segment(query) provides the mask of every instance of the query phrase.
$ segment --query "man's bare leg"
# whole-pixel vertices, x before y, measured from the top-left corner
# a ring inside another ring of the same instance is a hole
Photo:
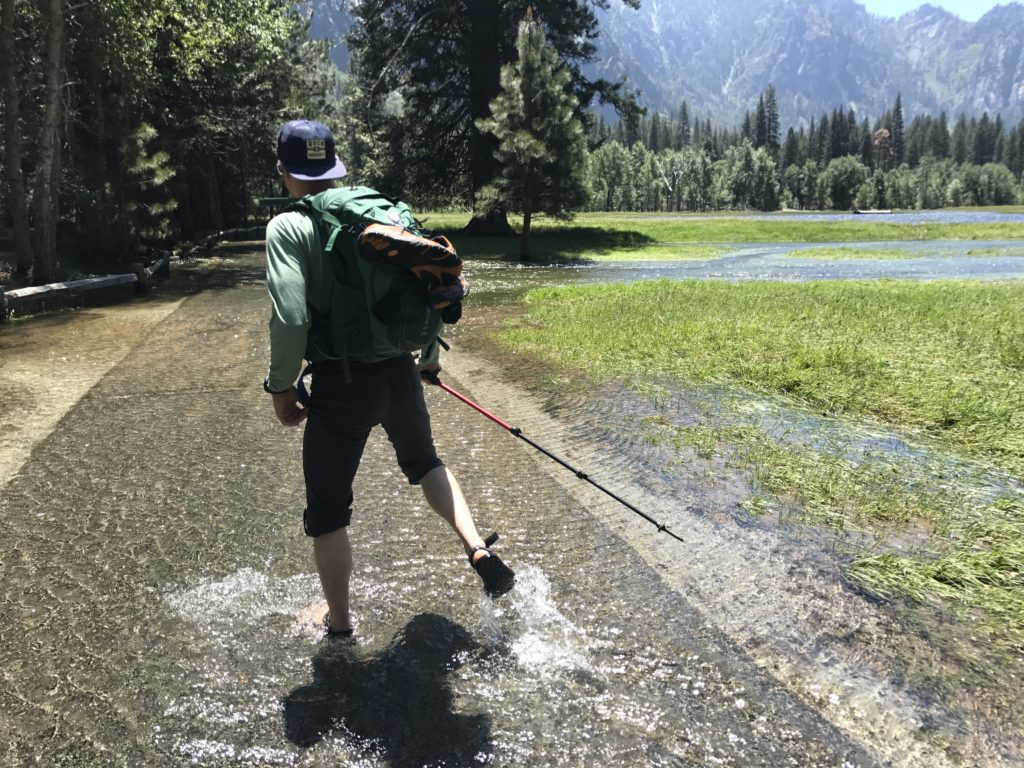
[[[427,501],[431,508],[448,523],[459,536],[467,553],[475,547],[485,547],[484,541],[477,531],[466,501],[459,485],[452,473],[443,465],[432,470],[420,480],[420,485]],[[477,560],[487,555],[483,552],[477,552],[473,558]]]
[[[352,554],[346,526],[331,532],[317,536],[314,540],[314,556],[321,583],[329,608],[330,631],[337,632],[352,628],[349,613],[349,584],[352,567]]]

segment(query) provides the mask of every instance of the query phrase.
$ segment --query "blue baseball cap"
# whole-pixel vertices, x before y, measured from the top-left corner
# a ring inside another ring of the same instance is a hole
[[[277,158],[291,176],[301,180],[324,180],[341,178],[346,175],[346,168],[336,153],[334,137],[329,129],[321,122],[306,120],[293,120],[283,125],[279,130],[277,142]]]

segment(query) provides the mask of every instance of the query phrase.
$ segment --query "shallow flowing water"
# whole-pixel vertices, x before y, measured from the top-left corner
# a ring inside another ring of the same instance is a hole
[[[708,260],[654,261],[593,261],[564,264],[520,264],[509,262],[477,260],[470,262],[468,272],[472,291],[485,300],[493,300],[509,291],[517,292],[530,287],[602,282],[629,282],[654,279],[688,279],[798,281],[851,279],[917,279],[926,280],[959,279],[997,280],[1024,278],[1024,257],[999,255],[969,256],[968,251],[1021,248],[1020,241],[903,241],[866,243],[786,243],[728,244],[726,254]],[[813,248],[906,249],[914,258],[889,259],[871,258],[830,260],[799,257],[800,251]]]
[[[29,452],[0,489],[0,765],[588,766],[779,765],[820,766],[1010,764],[1021,753],[999,710],[968,719],[877,673],[878,654],[862,657],[864,644],[901,643],[898,624],[838,584],[827,560],[800,560],[783,537],[726,525],[699,512],[742,486],[701,497],[670,483],[629,447],[633,438],[585,418],[609,391],[558,416],[481,356],[455,351],[446,365],[450,381],[557,449],[683,533],[685,548],[607,501],[494,425],[435,389],[428,393],[438,447],[467,492],[482,530],[500,529],[499,552],[521,573],[519,588],[496,604],[484,598],[455,538],[403,480],[384,437],[373,435],[357,481],[353,528],[356,643],[327,642],[299,615],[320,598],[308,543],[301,533],[301,433],[277,426],[260,385],[265,367],[267,300],[258,253],[189,271],[165,288],[169,311],[158,321],[120,328],[124,355],[96,355],[88,392],[70,393],[58,419],[40,421]],[[471,275],[483,315],[501,310],[500,288],[618,273],[615,265],[549,270],[474,263]],[[37,387],[59,392],[66,371],[45,359],[29,365],[12,341],[24,326],[0,328],[4,371],[35,365]],[[97,337],[120,315],[114,308],[91,325]],[[89,366],[89,338],[84,338],[75,375]],[[30,412],[37,406],[27,398],[5,408]],[[471,320],[455,334],[456,341],[477,327]],[[46,334],[34,330],[33,345],[48,344]]]

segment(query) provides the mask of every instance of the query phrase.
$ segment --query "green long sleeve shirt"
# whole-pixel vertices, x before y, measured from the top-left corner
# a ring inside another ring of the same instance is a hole
[[[330,260],[324,252],[318,230],[311,219],[299,211],[287,211],[276,216],[268,223],[266,241],[267,279],[271,301],[270,332],[270,362],[267,381],[271,391],[282,391],[293,385],[302,370],[303,360],[307,358],[307,337],[311,322],[310,306],[319,312],[328,312],[334,278]],[[438,362],[439,346],[436,342],[421,351],[421,364]]]

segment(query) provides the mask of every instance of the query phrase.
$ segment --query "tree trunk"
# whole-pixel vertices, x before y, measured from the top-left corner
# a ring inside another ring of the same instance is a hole
[[[530,203],[527,201],[524,212],[523,225],[520,247],[520,259],[525,262],[530,260],[529,247],[529,239],[532,214]]]
[[[477,193],[494,179],[498,170],[494,155],[498,139],[490,133],[483,133],[476,128],[475,121],[490,116],[490,102],[500,93],[500,55],[499,4],[497,0],[473,0],[468,4],[471,29],[469,45],[470,113],[474,125],[470,128],[469,150],[472,193],[475,203]],[[502,208],[476,212],[462,233],[475,236],[509,236],[514,234]]]
[[[207,218],[209,226],[213,231],[218,232],[226,228],[221,202],[221,198],[217,173],[216,160],[209,152],[202,154],[200,172],[206,192],[205,197]]]
[[[479,131],[475,125],[476,121],[490,116],[490,103],[500,92],[500,63],[499,5],[498,0],[472,0],[468,5],[471,30],[469,43],[470,115],[474,124],[470,129],[470,156],[472,191],[474,195],[494,179],[497,168],[493,153],[497,147],[497,138],[490,134]]]
[[[516,234],[509,223],[504,209],[496,207],[488,210],[476,212],[468,224],[459,233],[470,236],[501,236],[510,237]]]
[[[61,74],[63,59],[64,27],[63,0],[49,0],[49,30],[47,40],[47,56],[45,68],[45,109],[40,142],[40,154],[35,183],[33,221],[35,233],[35,255],[33,275],[33,283],[37,285],[52,282],[55,276],[57,227],[59,208],[59,181],[61,170],[61,133],[63,108]]]
[[[17,0],[0,0],[0,66],[2,70],[2,84],[4,103],[4,129],[6,153],[4,168],[9,194],[10,213],[13,223],[15,259],[14,276],[20,279],[26,277],[32,262],[32,249],[28,201],[22,167],[23,151],[23,139],[20,129],[20,98],[15,60],[15,8]]]

